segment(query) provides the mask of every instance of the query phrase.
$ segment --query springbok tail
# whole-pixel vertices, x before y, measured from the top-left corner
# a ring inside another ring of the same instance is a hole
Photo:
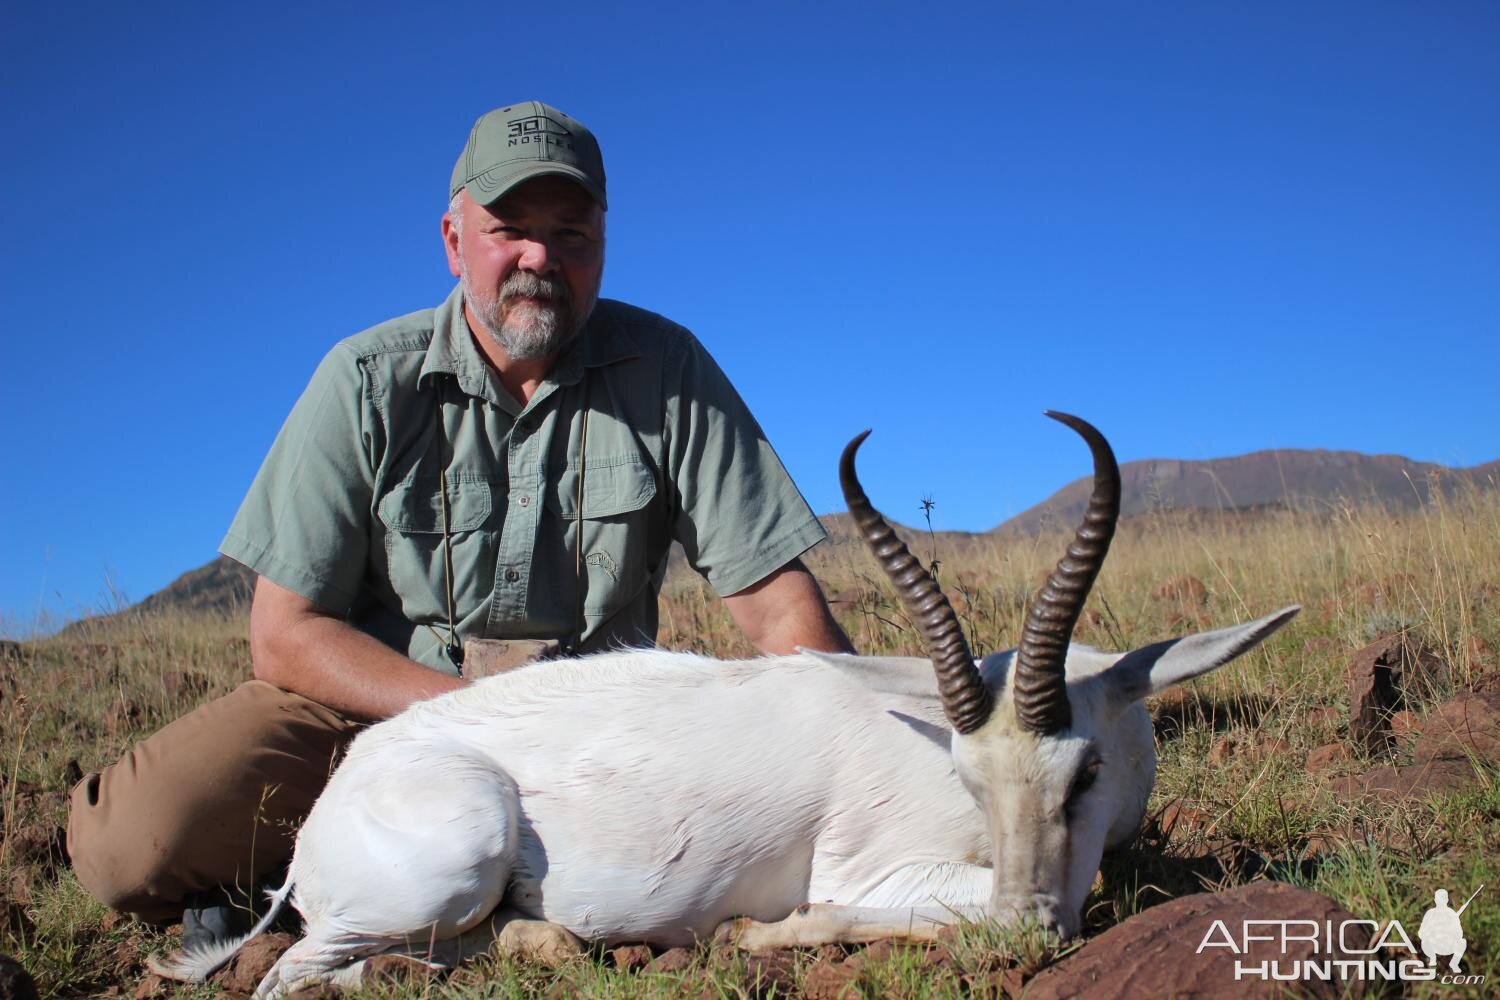
[[[248,941],[267,930],[280,914],[291,896],[292,882],[289,874],[282,888],[270,893],[271,905],[267,912],[253,928],[243,935],[229,940],[208,945],[182,949],[165,956],[148,956],[146,963],[151,972],[167,980],[182,982],[202,982],[227,964]]]

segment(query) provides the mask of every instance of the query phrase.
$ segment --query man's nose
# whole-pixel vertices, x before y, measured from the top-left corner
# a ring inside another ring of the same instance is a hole
[[[556,271],[558,267],[556,254],[545,239],[530,238],[525,241],[525,245],[519,261],[519,266],[523,269],[540,274],[545,274]]]

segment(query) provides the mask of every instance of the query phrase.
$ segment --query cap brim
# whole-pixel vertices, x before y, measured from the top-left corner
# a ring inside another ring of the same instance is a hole
[[[560,176],[572,180],[585,190],[603,209],[608,210],[605,194],[583,170],[569,164],[550,161],[539,161],[526,164],[507,174],[500,182],[487,185],[481,182],[491,180],[493,172],[481,175],[465,183],[464,188],[476,203],[486,206],[494,204],[521,183],[542,176]]]

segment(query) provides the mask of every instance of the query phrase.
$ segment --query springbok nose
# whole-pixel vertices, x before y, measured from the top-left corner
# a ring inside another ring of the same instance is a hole
[[[1062,916],[1062,909],[1056,897],[1043,894],[995,898],[992,904],[995,919],[1005,925],[1017,925],[1030,921],[1046,931],[1057,935],[1065,940],[1077,932]]]

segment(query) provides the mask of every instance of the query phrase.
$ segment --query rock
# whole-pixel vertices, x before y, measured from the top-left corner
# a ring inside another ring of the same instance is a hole
[[[1350,799],[1372,796],[1388,802],[1403,799],[1422,799],[1436,793],[1458,791],[1474,783],[1478,776],[1469,759],[1439,759],[1423,763],[1398,767],[1392,766],[1377,767],[1362,775],[1334,780],[1328,786],[1328,791],[1339,798]]]
[[[779,997],[797,995],[797,953],[791,949],[780,949],[775,951],[745,956],[745,984],[751,996],[773,995]]]
[[[1165,805],[1156,818],[1156,824],[1162,835],[1169,839],[1179,839],[1189,832],[1197,830],[1211,832],[1215,825],[1214,818],[1208,813],[1198,808],[1190,800],[1176,799]]]
[[[651,961],[646,968],[648,972],[659,973],[673,973],[685,971],[692,966],[694,961],[693,954],[689,949],[682,947],[675,947],[665,952]]]
[[[630,945],[613,948],[610,953],[615,968],[625,971],[633,971],[644,968],[651,962],[653,956],[649,947],[642,945]]]
[[[1288,983],[1253,979],[1234,980],[1235,962],[1279,961],[1283,967],[1299,959],[1346,959],[1354,955],[1317,953],[1314,941],[1289,939],[1283,952],[1280,940],[1248,941],[1248,951],[1237,955],[1226,947],[1197,948],[1213,930],[1215,942],[1223,938],[1214,921],[1220,921],[1237,944],[1244,944],[1243,921],[1290,920],[1333,921],[1335,926],[1355,918],[1330,898],[1282,883],[1258,882],[1217,893],[1188,895],[1148,909],[1088,942],[1077,952],[1038,974],[1025,991],[1026,1000],[1059,1000],[1063,998],[1172,997],[1219,998],[1284,997]],[[1297,995],[1331,997],[1353,992],[1359,983],[1342,984],[1307,980],[1299,982]],[[1368,934],[1356,942],[1351,931],[1349,944],[1358,948],[1368,943]]]
[[[860,995],[857,986],[858,972],[842,964],[820,963],[812,966],[803,979],[803,996],[808,1000],[856,1000]]]
[[[1349,691],[1350,738],[1369,753],[1383,753],[1390,747],[1390,716],[1395,711],[1418,703],[1426,692],[1447,673],[1447,665],[1430,651],[1405,634],[1381,638],[1361,649],[1346,669]]]
[[[1226,762],[1235,755],[1235,746],[1232,740],[1227,737],[1220,737],[1210,747],[1207,757],[1208,764],[1219,765]]]
[[[1458,791],[1474,783],[1478,775],[1467,760],[1436,760],[1427,763],[1396,767],[1384,766],[1373,769],[1363,777],[1364,790],[1381,798],[1424,798],[1438,792]]]
[[[1353,760],[1353,754],[1344,743],[1332,743],[1317,747],[1308,754],[1304,767],[1310,773],[1318,774],[1341,770]]]
[[[1428,715],[1413,751],[1414,762],[1421,763],[1443,759],[1475,759],[1492,764],[1500,764],[1500,692],[1465,693],[1441,704]]]
[[[1207,629],[1212,625],[1212,621],[1206,613],[1199,612],[1189,613],[1185,611],[1177,611],[1168,616],[1166,624],[1168,629],[1179,632],[1186,631]]]
[[[209,691],[211,683],[207,676],[197,671],[171,671],[162,675],[160,679],[165,694],[173,700],[196,701]]]
[[[6,842],[6,857],[13,864],[27,864],[36,865],[49,874],[67,863],[66,834],[62,827],[49,824],[32,824],[13,831]]]
[[[233,959],[231,963],[210,978],[228,990],[246,993],[251,992],[279,958],[296,941],[291,934],[278,932],[262,934],[248,941]]]
[[[361,975],[361,985],[385,983],[414,984],[427,982],[436,978],[440,971],[424,962],[409,956],[394,954],[380,954],[367,959]]]
[[[17,960],[0,953],[0,1000],[37,1000],[38,994],[34,980],[29,973]]]
[[[1416,714],[1409,709],[1403,709],[1392,714],[1389,720],[1391,735],[1400,744],[1405,744],[1421,731],[1422,723]]]
[[[1306,719],[1309,725],[1320,726],[1336,727],[1342,722],[1342,714],[1339,708],[1334,706],[1321,706],[1308,711]]]
[[[1293,746],[1288,740],[1268,736],[1252,746],[1252,758],[1258,761],[1262,761],[1290,755],[1293,751]]]
[[[167,981],[154,974],[148,974],[139,981],[133,993],[134,1000],[155,1000],[168,994],[169,988]]]
[[[1159,585],[1152,593],[1153,598],[1175,600],[1184,606],[1202,607],[1207,603],[1209,595],[1206,587],[1201,580],[1191,575],[1186,574],[1169,579]]]

